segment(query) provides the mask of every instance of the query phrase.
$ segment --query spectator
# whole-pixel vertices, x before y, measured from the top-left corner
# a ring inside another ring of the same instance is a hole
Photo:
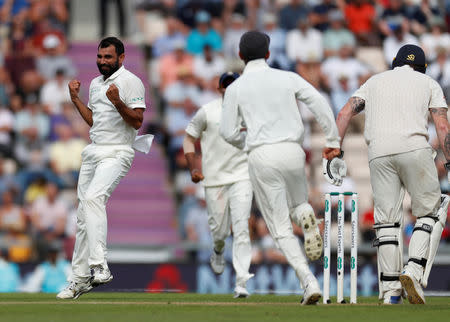
[[[339,55],[330,57],[325,60],[322,65],[322,74],[327,76],[324,80],[331,92],[340,90],[341,86],[339,79],[345,76],[348,80],[349,91],[354,91],[367,79],[370,73],[369,69],[366,66],[353,56],[353,52],[354,48],[344,44],[339,50]]]
[[[153,57],[158,58],[162,56],[173,52],[176,48],[178,43],[185,43],[186,38],[181,31],[180,21],[178,20],[176,16],[170,15],[165,19],[166,23],[166,32],[155,40],[153,44]]]
[[[9,103],[9,96],[12,94],[14,87],[10,79],[9,74],[3,67],[0,67],[0,106],[7,106]]]
[[[98,0],[99,8],[100,33],[101,38],[106,37],[106,31],[108,23],[109,17],[109,12],[108,7],[110,0]],[[119,31],[120,37],[124,37],[126,34],[126,13],[124,10],[123,0],[114,0],[116,6],[116,11],[119,23]]]
[[[374,6],[367,0],[350,0],[348,4],[341,6],[347,21],[349,30],[354,34],[358,42],[362,45],[373,45],[379,43],[373,27],[376,16],[376,12]]]
[[[4,241],[7,246],[10,260],[17,262],[27,262],[31,257],[32,251],[31,240],[27,234],[27,223],[24,211],[22,207],[14,203],[14,190],[6,190],[2,196],[2,204],[0,207],[0,231],[4,231]]]
[[[8,164],[14,163],[14,161],[6,161],[5,159],[1,158],[0,159],[0,195],[3,195],[6,191],[11,190],[15,192],[18,192],[18,185],[14,176],[14,173],[10,173],[13,171],[8,171]]]
[[[13,158],[12,144],[12,140],[11,136],[14,126],[14,116],[12,112],[4,106],[0,106],[0,156],[8,158]]]
[[[426,73],[438,82],[442,88],[448,104],[449,103],[450,95],[450,60],[448,55],[448,51],[444,48],[437,48],[436,52],[437,56],[435,61],[427,68]]]
[[[195,56],[194,60],[193,67],[194,76],[198,78],[202,88],[209,88],[213,78],[221,75],[225,70],[225,61],[223,57],[213,51],[209,45],[205,45],[203,50],[203,54]]]
[[[324,32],[329,29],[330,23],[330,12],[338,10],[334,0],[323,0],[318,2],[313,8],[310,16],[311,22],[314,28],[320,30],[318,31]]]
[[[247,30],[245,23],[245,19],[243,15],[237,14],[233,14],[230,18],[230,23],[229,27],[225,30],[223,42],[223,53],[228,63],[231,68],[235,66],[240,66],[240,59],[238,55],[239,49],[239,44],[240,38]]]
[[[198,11],[195,17],[196,24],[196,28],[192,30],[187,39],[187,46],[186,48],[189,53],[195,55],[201,54],[205,44],[209,44],[214,51],[220,51],[222,48],[222,41],[221,37],[215,30],[211,28],[210,24],[211,18],[208,12],[204,11]]]
[[[354,93],[354,89],[350,88],[349,83],[349,79],[347,75],[343,74],[338,77],[338,87],[335,89],[331,91],[331,100],[332,104],[333,112],[336,118],[338,114],[341,109],[352,95]]]
[[[446,26],[445,21],[441,18],[436,16],[429,20],[430,31],[420,36],[420,41],[421,47],[424,51],[428,61],[432,62],[436,60],[437,54],[437,49],[440,48],[444,49],[447,53],[450,52],[450,34],[446,30]]]
[[[394,31],[391,26],[392,24],[396,24],[400,23],[403,30],[409,30],[410,26],[409,25],[409,19],[408,21],[409,16],[408,9],[403,0],[390,0],[388,5],[382,13],[378,25],[379,29],[385,37],[393,35]]]
[[[339,10],[329,11],[330,28],[325,31],[323,35],[323,42],[324,52],[326,57],[333,56],[337,56],[340,48],[346,45],[352,47],[356,47],[356,40],[354,36],[345,26],[345,19],[342,13]]]
[[[162,56],[160,60],[159,68],[160,80],[160,89],[163,93],[166,88],[177,80],[177,74],[179,70],[184,69],[193,72],[193,57],[185,51],[185,41],[178,41],[174,43],[174,52]]]
[[[419,4],[414,6],[411,14],[410,15],[410,19],[411,29],[414,34],[419,36],[426,32],[428,26],[432,24],[435,17],[440,17],[440,13],[437,1],[431,0],[421,0]]]
[[[403,22],[404,20],[403,18],[400,20],[393,20],[389,23],[389,27],[392,33],[383,41],[383,50],[386,63],[390,66],[398,51],[401,47],[407,44],[411,44],[419,46],[419,43],[416,37],[409,33],[408,29]]]
[[[44,55],[38,57],[37,62],[37,67],[39,72],[45,79],[49,80],[54,78],[57,70],[65,70],[65,75],[70,78],[74,78],[76,74],[76,70],[70,58],[61,53],[60,45],[62,45],[61,41],[56,35],[50,34],[45,37],[43,41]]]
[[[164,92],[164,97],[167,103],[167,111],[165,117],[165,126],[170,136],[169,149],[168,147],[169,161],[171,166],[172,174],[175,168],[174,163],[176,153],[182,148],[182,144],[186,127],[195,112],[198,108],[198,102],[201,93],[197,86],[195,78],[190,70],[184,69],[180,69],[178,72],[178,81],[170,85]]]
[[[56,130],[60,139],[49,145],[49,156],[50,166],[52,170],[64,183],[66,187],[75,187],[81,165],[81,154],[87,143],[87,142],[79,138],[75,138],[72,128],[68,125],[61,124]]]
[[[21,283],[20,278],[20,274],[18,265],[13,263],[8,262],[8,254],[6,249],[0,249],[0,291],[1,293],[5,292],[9,293],[10,292],[14,292],[18,291],[20,283]]]
[[[290,3],[283,7],[279,12],[279,17],[278,21],[280,22],[280,27],[285,30],[288,31],[296,28],[299,20],[306,19],[311,9],[304,2],[304,0],[291,0]]]
[[[264,27],[263,32],[267,34],[270,38],[270,42],[269,47],[270,54],[269,58],[267,62],[271,67],[285,70],[289,70],[291,67],[291,63],[288,58],[286,54],[286,32],[282,29],[278,27],[277,17],[274,14],[266,13],[262,19]]]
[[[29,5],[29,0],[0,0],[0,21],[5,24],[6,24],[10,23],[13,18],[19,14],[22,14],[27,12],[29,8],[30,4]]]
[[[311,27],[309,20],[310,19],[304,18],[298,20],[297,25],[298,28],[288,32],[286,38],[286,52],[289,59],[294,62],[300,61],[321,60],[323,56],[322,36],[321,32]]]
[[[22,165],[31,165],[32,161],[36,162],[37,161],[42,165],[47,158],[45,154],[45,149],[47,145],[45,140],[49,134],[50,128],[49,119],[41,110],[41,108],[35,98],[27,102],[23,110],[16,114],[14,129],[16,136],[16,140],[15,155],[16,157]],[[32,151],[36,151],[35,156],[40,156],[38,160],[32,160]]]
[[[59,30],[65,32],[67,31],[67,25],[69,18],[69,13],[67,9],[66,2],[65,0],[40,0],[38,1],[31,1],[31,6],[29,16],[34,28],[39,28],[42,23],[46,23],[47,20],[53,29]]]
[[[46,196],[38,198],[32,203],[30,213],[31,224],[36,243],[37,251],[39,260],[41,261],[45,259],[47,247],[53,242],[57,242],[61,240],[65,232],[66,222],[68,215],[68,210],[66,205],[63,201],[59,199],[59,191],[57,185],[49,181],[46,185]]]
[[[45,261],[36,266],[35,270],[26,277],[24,285],[20,288],[22,292],[32,292],[53,293],[57,293],[63,289],[67,283],[67,279],[71,273],[70,263],[66,260],[58,257],[59,247],[55,245],[50,245],[46,252],[46,257]]]
[[[54,79],[47,81],[41,89],[40,98],[43,105],[43,109],[48,115],[61,114],[62,112],[62,104],[65,102],[70,102],[70,94],[68,88],[69,79],[65,77],[65,69],[58,69]]]

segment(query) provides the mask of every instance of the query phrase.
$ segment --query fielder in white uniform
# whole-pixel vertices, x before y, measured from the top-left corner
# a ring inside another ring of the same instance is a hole
[[[121,41],[113,36],[102,40],[98,46],[97,65],[102,75],[92,80],[89,91],[89,102],[87,106],[79,99],[80,81],[74,80],[69,83],[69,88],[72,101],[87,124],[91,126],[90,133],[91,143],[82,151],[82,163],[78,183],[78,192],[79,206],[77,212],[77,231],[72,263],[72,273],[69,286],[58,294],[56,298],[67,299],[77,298],[82,294],[88,292],[95,286],[109,282],[113,278],[107,264],[106,258],[107,224],[106,203],[112,192],[131,167],[134,156],[134,151],[132,147],[138,130],[142,124],[143,120],[145,88],[140,79],[126,69],[122,64],[125,58],[124,47]]]
[[[434,152],[428,142],[428,133],[427,129],[429,112],[436,126],[437,135],[445,157],[450,161],[450,141],[449,124],[447,118],[447,106],[442,90],[436,81],[424,74],[426,67],[424,51],[419,47],[414,45],[405,45],[399,51],[393,63],[393,69],[379,74],[372,77],[356,91],[338,115],[337,124],[341,138],[343,139],[350,119],[365,109],[365,138],[368,145],[369,163],[374,202],[374,217],[377,236],[373,245],[378,248],[379,297],[387,304],[402,304],[402,287],[406,291],[409,301],[414,304],[421,304],[425,303],[422,287],[426,287],[429,274],[446,218],[449,196],[441,195],[437,172],[434,162]],[[405,190],[411,195],[411,206],[413,214],[417,219],[409,245],[409,260],[402,272],[402,227],[403,217],[402,206]]]
[[[302,287],[305,291],[302,304],[316,304],[322,295],[317,280],[308,267],[308,263],[297,239],[293,233],[292,221],[303,228],[305,239],[305,252],[310,259],[318,259],[322,251],[322,241],[313,210],[308,201],[308,194],[305,170],[305,154],[301,147],[304,129],[296,100],[304,102],[313,113],[326,134],[326,147],[323,152],[325,159],[332,159],[340,154],[340,140],[331,108],[315,88],[295,73],[270,68],[265,61],[269,56],[268,48],[270,40],[268,36],[256,31],[249,31],[241,37],[239,48],[241,58],[246,64],[243,74],[227,88],[224,98],[220,133],[226,141],[236,146],[247,150],[250,179],[254,190],[256,200],[272,236],[296,272]]]
[[[247,297],[249,294],[246,288],[246,282],[254,275],[248,273],[251,260],[251,247],[248,224],[253,194],[248,172],[247,153],[225,142],[219,134],[219,127],[222,109],[222,98],[218,98],[200,108],[190,122],[187,128],[183,146],[193,182],[203,181],[208,213],[208,220],[214,243],[213,251],[210,262],[213,271],[217,274],[222,274],[225,264],[223,253],[226,239],[229,235],[231,225],[233,232],[233,265],[236,272],[236,284],[233,297]],[[227,86],[240,76],[229,71],[221,76],[219,82],[219,91],[223,94]],[[195,162],[195,142],[200,138],[202,155],[202,170],[198,169]]]

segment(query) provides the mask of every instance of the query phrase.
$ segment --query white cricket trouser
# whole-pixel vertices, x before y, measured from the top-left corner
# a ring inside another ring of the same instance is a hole
[[[256,201],[266,223],[269,231],[277,244],[286,257],[289,263],[295,270],[303,288],[305,287],[305,281],[311,274],[305,256],[297,238],[294,234],[291,219],[299,225],[299,209],[302,204],[307,202],[308,195],[305,171],[305,154],[300,145],[292,142],[284,142],[275,144],[259,146],[251,151],[248,158],[250,179],[253,186]]]
[[[418,218],[435,213],[440,204],[440,187],[432,149],[420,149],[408,152],[376,158],[369,162],[374,204],[374,221],[378,224],[386,224],[403,223],[403,212],[402,207],[405,190],[411,195],[411,207],[413,215]],[[378,273],[399,274],[402,268],[402,228],[377,230],[377,237],[396,234],[399,242],[398,246],[393,245],[379,246],[378,251]],[[421,234],[414,233],[409,244],[409,258],[426,258],[429,244],[429,234],[425,233]],[[380,281],[380,298],[385,292],[400,290],[401,286],[399,281]]]
[[[209,187],[205,187],[205,197],[208,213],[208,221],[213,239],[215,251],[221,252],[225,244],[225,240],[229,235],[231,226],[233,231],[233,264],[236,274],[236,284],[245,283],[249,277],[249,270],[251,259],[251,243],[250,243],[248,222],[250,215],[253,194],[250,180],[243,180],[228,185]]]
[[[420,149],[409,152],[386,156],[373,159],[369,163],[374,202],[374,217],[375,223],[393,223],[402,221],[402,217],[403,187],[410,194],[412,213],[415,217],[421,217],[434,213],[440,204],[440,187],[436,168],[433,157],[432,148],[428,149]]]
[[[77,230],[72,263],[72,280],[76,282],[83,282],[91,276],[90,271],[90,267],[100,265],[107,267],[106,257],[107,253],[106,243],[107,239],[107,225],[106,204],[112,192],[129,170],[131,166],[134,156],[134,151],[129,145],[102,145],[90,144],[82,151],[82,162],[78,182],[78,195],[79,203],[77,213]]]

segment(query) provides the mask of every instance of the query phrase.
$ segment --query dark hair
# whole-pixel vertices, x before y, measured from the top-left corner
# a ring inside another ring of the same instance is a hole
[[[102,48],[106,48],[112,45],[115,47],[115,51],[118,56],[119,56],[124,53],[124,46],[122,42],[122,41],[115,37],[109,37],[102,39],[98,46],[98,49]]]
[[[267,34],[254,30],[248,31],[241,36],[239,45],[239,49],[243,59],[246,62],[257,59],[265,58],[269,50],[270,38]]]

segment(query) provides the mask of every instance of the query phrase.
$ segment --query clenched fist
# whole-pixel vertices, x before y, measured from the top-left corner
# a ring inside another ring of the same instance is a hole
[[[119,90],[115,84],[111,84],[107,91],[106,90],[106,95],[113,105],[117,105],[115,104],[120,101]]]
[[[194,183],[198,183],[198,182],[203,180],[204,178],[204,177],[201,171],[197,169],[195,169],[191,171],[191,179]]]
[[[68,85],[71,99],[72,101],[76,99],[78,99],[78,97],[80,89],[80,85],[81,85],[80,81],[76,80],[71,80]]]

